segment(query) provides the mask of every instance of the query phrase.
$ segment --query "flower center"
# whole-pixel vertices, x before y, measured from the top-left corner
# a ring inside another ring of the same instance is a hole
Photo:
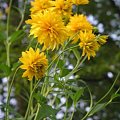
[[[37,63],[38,64],[34,64],[30,66],[30,70],[33,72],[38,74],[39,73],[43,72],[44,68],[45,67],[41,64]]]

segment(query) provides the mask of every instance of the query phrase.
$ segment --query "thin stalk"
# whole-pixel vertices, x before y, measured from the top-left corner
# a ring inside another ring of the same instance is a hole
[[[31,93],[30,96],[29,100],[28,105],[25,116],[25,120],[27,120],[27,119],[29,112],[30,107],[32,98],[32,94],[34,93]]]
[[[68,48],[61,52],[50,64],[47,69],[47,70],[50,69],[50,68],[56,59],[57,59],[65,52],[74,48],[78,47],[80,45],[75,45],[75,46]]]
[[[90,90],[88,86],[86,85],[88,89],[90,96],[90,111],[92,109],[93,101],[92,95]],[[89,110],[86,114],[81,120],[85,120],[85,119],[89,114]]]
[[[11,81],[10,88],[9,86],[8,93],[6,106],[6,110],[5,114],[6,116],[5,115],[5,120],[8,120],[9,112],[9,105],[10,95],[12,88],[15,77],[16,74],[19,69],[19,67],[18,67],[15,72]]]
[[[10,16],[12,3],[13,0],[10,0],[9,7],[9,9],[7,19],[7,27],[6,25],[7,33],[7,38],[8,40],[9,32],[9,28]]]
[[[117,91],[114,93],[117,94],[119,92],[120,88],[120,86]]]
[[[6,63],[8,64],[6,65],[10,67],[10,44],[7,40],[6,45],[6,50],[7,58],[7,62]]]
[[[45,96],[45,94],[47,87],[48,81],[48,77],[45,77],[45,80],[42,87],[41,92],[42,95]],[[48,74],[48,69],[46,74],[47,76]]]
[[[57,97],[57,96],[56,94],[51,102],[51,107],[53,105]]]
[[[10,68],[10,44],[8,40],[9,33],[9,29],[10,15],[12,3],[12,0],[10,0],[9,8],[8,17],[7,15],[7,20],[6,33],[7,31],[6,36],[7,36],[6,43],[6,49],[7,59],[6,63]],[[6,109],[5,116],[6,114],[5,119],[8,120],[9,118],[9,108],[8,110],[9,106],[8,108],[9,104],[9,100],[11,89],[12,86],[10,84],[10,91],[9,88],[9,82],[10,76],[7,77],[8,80],[7,85],[8,91],[9,89],[8,93],[6,107]],[[13,80],[12,79],[12,81],[13,81]]]
[[[16,27],[16,31],[19,30],[24,20],[24,18],[26,7],[26,0],[24,0],[24,1],[23,13],[21,15],[21,19],[17,28]]]
[[[66,120],[68,109],[68,103],[67,94],[66,96],[66,109],[64,117],[64,120]]]
[[[74,111],[75,113],[74,109],[70,118],[70,120],[72,120],[74,115]]]
[[[30,104],[31,110],[31,115],[33,112],[33,96],[31,99],[31,104],[30,102],[31,106]],[[30,81],[30,94],[32,92],[33,86],[33,81],[34,80]]]
[[[67,81],[69,79],[69,77],[77,71],[77,70],[83,63],[86,60],[87,56],[85,56],[82,60],[81,59],[77,61],[77,63],[73,70],[69,74],[65,76],[65,79]],[[80,62],[81,61],[81,62]]]
[[[28,115],[29,113],[31,102],[32,96],[35,90],[39,84],[40,80],[38,80],[38,81],[35,85],[30,95],[30,96],[27,108],[25,115],[24,119],[25,117],[25,120],[27,120]]]
[[[36,113],[34,120],[37,120],[38,113],[39,113],[40,106],[39,102],[38,105]]]
[[[94,107],[99,103],[110,93],[114,86],[119,77],[120,73],[120,72],[119,72],[116,78],[108,92],[98,101]]]
[[[107,105],[113,102],[111,101],[114,99],[110,99],[108,103],[107,104]],[[117,91],[114,93],[117,94],[119,92],[120,88],[120,86]]]

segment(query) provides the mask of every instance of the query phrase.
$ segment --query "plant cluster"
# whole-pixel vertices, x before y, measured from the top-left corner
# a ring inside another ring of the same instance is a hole
[[[93,104],[93,100],[91,92],[85,81],[81,80],[78,76],[74,74],[81,70],[81,68],[87,58],[89,61],[91,57],[95,57],[97,53],[96,53],[100,48],[104,44],[108,38],[108,36],[99,34],[96,32],[97,28],[92,25],[88,20],[86,15],[80,14],[79,7],[82,5],[88,4],[90,2],[87,0],[35,0],[31,2],[30,15],[30,19],[25,21],[27,25],[30,29],[29,37],[36,43],[34,45],[30,43],[26,51],[22,52],[22,56],[19,59],[20,65],[16,69],[14,73],[13,78],[9,75],[8,78],[10,86],[8,84],[9,90],[8,97],[6,107],[6,120],[10,119],[9,118],[9,103],[11,90],[14,84],[14,80],[19,68],[23,69],[24,73],[22,74],[23,79],[27,79],[30,81],[27,81],[30,87],[30,94],[28,100],[28,104],[25,115],[25,116],[20,118],[23,120],[33,120],[31,119],[37,120],[49,118],[55,120],[56,118],[56,114],[60,109],[61,107],[59,103],[57,98],[63,96],[65,97],[66,103],[65,102],[66,110],[64,116],[64,120],[69,119],[67,120],[72,120],[74,116],[75,110],[79,101],[81,96],[83,95],[86,88],[90,96],[90,110],[85,114],[81,120],[85,120],[87,117],[92,115],[111,103],[114,98],[118,97],[117,92],[118,94],[118,89],[113,96],[110,99],[110,100],[105,103],[100,102],[109,94],[113,87],[119,75],[117,77],[110,89],[97,103]],[[21,21],[14,34],[10,38],[9,36],[6,43],[7,59],[7,65],[10,66],[10,53],[9,49],[10,45],[18,36],[22,34],[19,30],[25,17],[22,17]],[[76,66],[71,70],[66,69],[66,60],[69,61],[67,52],[74,54],[74,59],[76,59]],[[72,99],[72,104],[74,109],[71,114],[68,113],[69,105],[69,99]],[[9,8],[8,18],[7,23],[7,33],[9,30],[9,26],[10,8]],[[82,83],[81,87],[77,85],[77,79]],[[48,99],[49,95],[53,96],[53,99]],[[10,7],[12,4],[12,0],[10,1]],[[23,27],[25,31],[28,27]],[[72,75],[73,79],[69,79]],[[50,103],[48,106],[48,101]]]

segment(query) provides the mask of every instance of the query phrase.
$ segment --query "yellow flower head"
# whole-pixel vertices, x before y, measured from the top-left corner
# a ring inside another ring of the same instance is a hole
[[[102,35],[98,36],[97,40],[100,45],[102,45],[108,41],[105,41],[109,38],[108,37],[107,35]]]
[[[91,32],[93,31],[84,31],[86,32],[80,31],[79,38],[80,36],[80,45],[79,43],[81,49],[82,48],[83,49],[82,56],[87,55],[89,61],[90,57],[90,56],[94,56],[93,57],[97,54],[94,52],[98,51],[98,50],[100,46],[96,39],[96,36]]]
[[[31,19],[27,21],[28,24],[32,24],[31,25],[30,35],[34,35],[34,37],[38,37],[38,39],[39,43],[44,45],[43,48],[43,50],[47,49],[51,49],[53,50],[59,46],[60,44],[62,45],[66,39],[67,37],[67,33],[65,25],[64,27],[64,22],[63,22],[61,17],[57,14],[54,12],[50,11],[46,11],[43,13],[39,13],[31,16]]]
[[[25,70],[25,71],[22,76],[23,77],[28,77],[29,80],[32,80],[34,76],[36,79],[39,79],[43,77],[45,73],[45,71],[48,65],[48,59],[47,61],[46,57],[43,52],[41,54],[38,48],[35,52],[31,47],[28,51],[24,52],[22,52],[22,57],[18,59],[24,64],[20,66],[20,68]]]
[[[88,4],[89,2],[89,0],[72,0],[72,3],[77,5],[84,4]]]
[[[30,10],[32,15],[33,14],[38,12],[42,12],[47,9],[51,7],[50,0],[34,0],[36,1],[32,1],[31,4],[32,8]]]
[[[70,16],[72,13],[72,3],[68,1],[70,0],[57,0],[55,1],[51,1],[53,2],[53,6],[52,10],[59,14],[66,16]]]
[[[67,28],[69,32],[69,35],[72,36],[79,32],[80,31],[84,31],[84,30],[88,31],[93,29],[93,27],[89,22],[86,17],[86,15],[85,17],[82,13],[81,15],[75,15],[70,18],[70,22],[68,23]],[[79,37],[77,36],[73,39],[75,43],[76,41],[77,43],[77,41]]]

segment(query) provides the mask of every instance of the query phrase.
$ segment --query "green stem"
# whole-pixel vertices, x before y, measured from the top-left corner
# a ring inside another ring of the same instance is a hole
[[[21,19],[19,24],[17,28],[16,27],[16,31],[19,30],[24,20],[24,16],[26,8],[26,0],[24,2],[23,14],[22,12],[21,17]]]
[[[38,105],[36,113],[34,120],[37,120],[38,113],[39,113],[40,106],[39,102]]]
[[[41,94],[43,95],[45,84],[44,82],[41,89]]]
[[[77,45],[66,49],[59,54],[50,64],[47,69],[47,70],[50,69],[50,68],[56,59],[57,59],[65,52],[74,48],[78,47],[80,45]]]
[[[30,96],[27,109],[25,115],[24,119],[25,117],[25,120],[27,120],[27,119],[29,112],[31,103],[32,97],[33,94],[35,90],[39,84],[40,80],[38,80],[38,81],[35,85],[31,93],[30,92]]]
[[[13,0],[10,0],[9,6],[9,10],[7,18],[7,39],[9,35],[9,28],[10,16],[11,9],[12,3]]]
[[[119,77],[120,73],[120,72],[119,72],[116,78],[108,92],[98,101],[94,107],[98,104],[110,93],[114,86]]]
[[[31,98],[31,104],[30,102],[31,111],[31,115],[33,112],[33,98]],[[30,94],[32,92],[33,86],[33,81],[34,80],[30,81]]]
[[[10,44],[7,40],[6,44],[6,48],[7,60],[7,64],[10,68]]]
[[[8,119],[9,115],[9,105],[10,95],[12,88],[14,80],[16,74],[19,69],[19,67],[18,67],[15,72],[11,81],[10,88],[9,86],[8,93],[6,106],[6,112],[5,113],[6,117],[5,115],[5,120],[8,120],[9,118]]]
[[[29,112],[30,106],[31,104],[32,94],[31,92],[29,100],[28,105],[25,116],[25,120],[27,120],[27,119]]]
[[[53,106],[54,103],[57,97],[57,96],[56,94],[51,102],[51,106]]]
[[[120,86],[117,91],[114,93],[117,94],[119,92],[120,88]]]
[[[7,36],[6,43],[6,49],[7,59],[6,63],[10,68],[10,53],[9,55],[10,51],[10,44],[8,40],[9,32],[9,27],[10,17],[10,13],[12,4],[12,0],[10,0],[9,8],[8,17],[7,15],[7,20],[6,33],[7,31],[6,36]],[[10,89],[9,86],[9,82],[10,76],[6,79],[8,79],[7,85],[8,91],[7,101],[6,105],[6,109],[5,116],[6,114],[5,119],[8,120],[9,118],[9,108],[8,110],[9,106],[9,100],[12,87],[13,82],[11,82]],[[13,79],[11,80],[13,81]]]
[[[74,109],[70,118],[70,120],[72,120],[74,115]]]
[[[82,62],[81,59],[77,61],[77,63],[73,70],[69,74],[65,76],[65,79],[67,81],[71,75],[73,75],[77,70],[83,63],[86,60],[87,56],[86,56],[82,59]],[[81,62],[80,61],[81,61]]]
[[[90,96],[90,109],[92,109],[93,101],[92,95],[90,90],[88,86],[86,85],[88,89]],[[85,119],[89,114],[89,110],[86,114],[81,120],[85,120]]]
[[[64,120],[66,120],[68,109],[68,103],[67,94],[66,96],[66,109],[64,117]]]

